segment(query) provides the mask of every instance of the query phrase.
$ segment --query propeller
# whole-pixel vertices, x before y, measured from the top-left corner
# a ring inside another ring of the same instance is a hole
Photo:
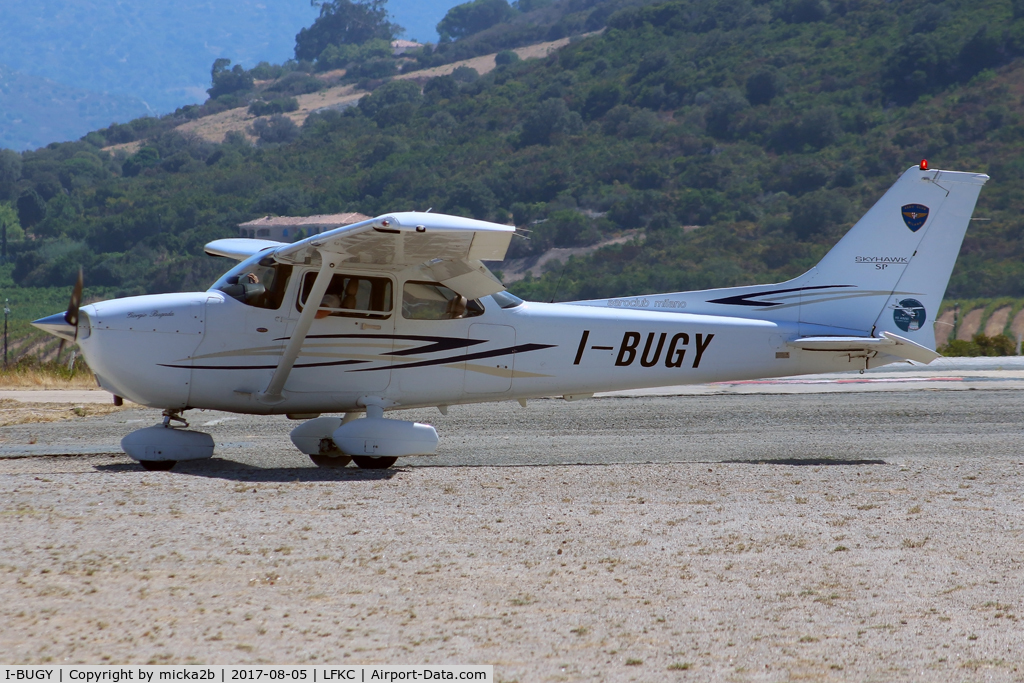
[[[72,292],[67,311],[64,316],[64,320],[74,328],[74,339],[77,340],[79,313],[80,306],[84,281],[83,271],[80,266],[78,273],[77,279]],[[58,350],[57,359],[59,360],[62,354],[66,340],[62,338]]]

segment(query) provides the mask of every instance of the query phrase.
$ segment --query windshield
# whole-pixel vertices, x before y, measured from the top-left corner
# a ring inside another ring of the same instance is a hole
[[[210,289],[221,291],[244,304],[266,309],[278,309],[282,303],[292,271],[292,266],[277,263],[272,256],[261,253],[253,256],[234,267],[218,280]]]
[[[501,291],[491,295],[496,304],[497,303],[500,308],[505,309],[516,307],[524,303],[524,300],[506,291]]]

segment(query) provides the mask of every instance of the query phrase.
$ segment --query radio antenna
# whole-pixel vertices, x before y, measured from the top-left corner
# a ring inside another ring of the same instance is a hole
[[[548,303],[553,303],[566,269],[567,267],[567,260],[563,265],[558,280],[556,281],[556,285],[552,293],[551,299]]]

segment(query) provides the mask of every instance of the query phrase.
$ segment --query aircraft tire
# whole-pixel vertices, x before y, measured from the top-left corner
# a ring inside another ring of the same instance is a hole
[[[171,470],[177,461],[173,460],[160,460],[158,461],[145,460],[137,462],[147,471],[167,471]]]
[[[318,467],[332,469],[345,467],[351,462],[352,458],[348,456],[341,456],[343,455],[334,456],[327,454],[309,454],[311,461]]]
[[[353,456],[353,460],[358,467],[362,469],[387,469],[394,465],[397,461],[397,457],[382,457],[360,456]]]

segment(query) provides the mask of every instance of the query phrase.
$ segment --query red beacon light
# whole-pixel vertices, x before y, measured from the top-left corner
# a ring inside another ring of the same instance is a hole
[[[929,170],[928,167],[928,161],[925,159],[921,159],[919,167],[921,171],[925,171]]]

